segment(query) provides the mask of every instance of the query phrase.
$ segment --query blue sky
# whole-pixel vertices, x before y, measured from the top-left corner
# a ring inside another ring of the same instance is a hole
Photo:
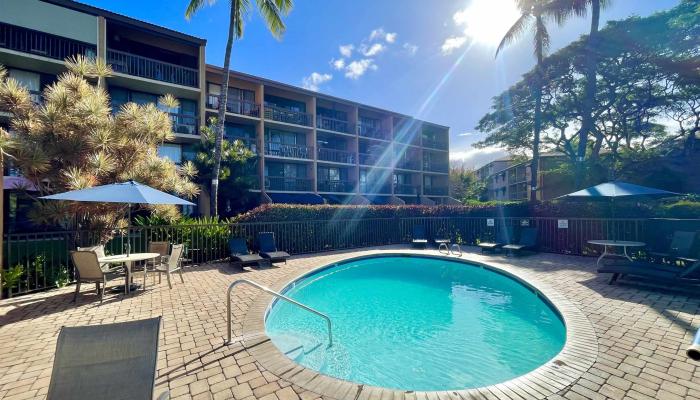
[[[518,80],[520,76],[534,65],[529,36],[508,48],[495,61],[494,48],[503,31],[517,18],[511,0],[409,0],[395,1],[359,0],[349,1],[327,0],[296,0],[294,9],[286,20],[287,32],[281,40],[275,40],[267,31],[259,16],[253,12],[247,21],[244,37],[233,46],[232,69],[299,86],[307,86],[332,95],[411,115],[451,127],[451,157],[467,159],[466,165],[479,165],[500,155],[496,149],[475,150],[469,145],[482,137],[472,129],[488,108],[491,98]],[[226,35],[229,1],[221,0],[205,8],[190,21],[184,19],[187,0],[144,0],[134,1],[112,0],[81,0],[89,4],[207,39],[207,63],[222,65]],[[615,0],[610,7],[602,12],[602,20],[620,19],[632,15],[644,16],[676,5],[678,0]],[[549,24],[552,41],[551,52],[565,45],[589,29],[589,19],[575,17],[562,28]]]

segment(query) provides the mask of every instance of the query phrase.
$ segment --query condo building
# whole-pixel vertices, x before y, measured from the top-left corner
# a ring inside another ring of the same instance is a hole
[[[192,145],[200,140],[199,128],[223,106],[226,110],[225,135],[228,140],[241,140],[255,155],[248,171],[261,202],[321,204],[442,204],[448,202],[449,128],[396,113],[230,70],[227,105],[219,104],[224,71],[219,67],[205,64],[205,40],[70,0],[3,0],[0,15],[0,63],[8,69],[9,75],[27,87],[34,101],[41,102],[43,88],[54,81],[64,69],[63,59],[78,54],[104,59],[115,72],[104,82],[115,110],[125,102],[152,103],[163,94],[171,94],[180,100],[179,110],[170,110],[175,136],[174,141],[160,145],[159,154],[178,163],[193,157]],[[200,204],[206,213],[208,199],[201,199]]]

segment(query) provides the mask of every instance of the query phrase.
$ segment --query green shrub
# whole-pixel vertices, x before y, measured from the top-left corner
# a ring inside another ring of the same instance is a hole
[[[686,200],[681,200],[676,202],[661,206],[666,217],[671,218],[696,219],[700,218],[700,201]]]

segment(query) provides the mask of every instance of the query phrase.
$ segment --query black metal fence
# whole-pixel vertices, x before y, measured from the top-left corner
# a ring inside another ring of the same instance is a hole
[[[278,247],[293,254],[298,254],[405,243],[409,243],[413,225],[424,225],[429,238],[448,238],[461,244],[471,244],[494,239],[498,231],[508,226],[515,227],[516,237],[520,227],[538,227],[538,251],[585,256],[597,255],[601,248],[586,243],[593,239],[610,239],[644,241],[649,249],[666,249],[674,231],[700,231],[700,220],[559,218],[539,218],[435,217],[418,217],[413,218],[358,219],[339,219],[335,220],[196,225],[132,227],[129,235],[116,235],[105,244],[107,254],[122,254],[128,239],[133,253],[146,251],[151,241],[166,241],[186,244],[187,256],[197,263],[221,260],[228,256],[227,242],[230,237],[245,237],[253,250],[256,246],[255,239],[258,232],[275,232]],[[98,244],[102,236],[99,232],[75,231],[57,232],[40,232],[5,235],[3,256],[4,278],[2,296],[6,297],[53,287],[57,281],[71,281],[74,271],[70,264],[68,252],[76,247]]]

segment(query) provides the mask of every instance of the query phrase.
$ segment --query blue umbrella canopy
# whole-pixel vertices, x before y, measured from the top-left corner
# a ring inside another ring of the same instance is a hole
[[[193,203],[134,181],[110,184],[41,197],[41,199],[92,202],[120,203],[137,204],[168,205],[194,205]]]
[[[556,199],[576,197],[589,197],[594,198],[598,197],[613,198],[622,197],[643,196],[662,197],[680,195],[677,193],[623,182],[616,182],[607,182],[558,197]]]

